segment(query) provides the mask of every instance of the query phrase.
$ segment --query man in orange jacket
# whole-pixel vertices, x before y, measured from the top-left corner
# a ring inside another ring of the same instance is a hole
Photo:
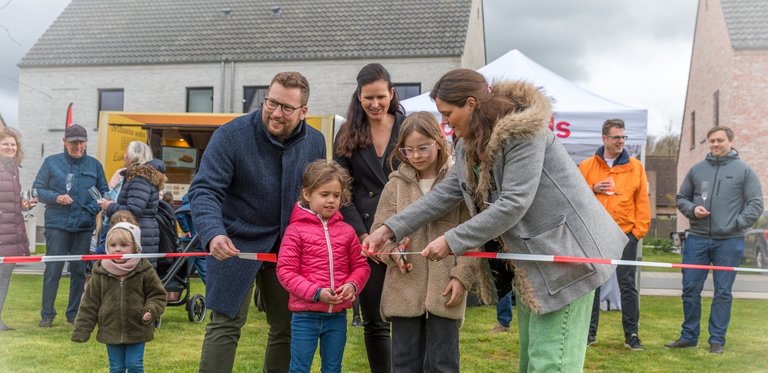
[[[579,169],[597,198],[606,209],[630,240],[625,247],[621,260],[637,260],[637,243],[648,232],[650,223],[650,207],[647,188],[647,177],[641,162],[635,158],[630,157],[624,147],[626,138],[624,121],[620,119],[609,119],[604,122],[602,129],[602,138],[603,144],[592,157],[586,159],[579,165]],[[616,272],[621,295],[622,323],[625,336],[625,345],[632,350],[642,350],[643,346],[638,336],[639,305],[635,279],[636,267],[619,265]],[[599,318],[600,288],[596,289],[587,345],[595,344]]]

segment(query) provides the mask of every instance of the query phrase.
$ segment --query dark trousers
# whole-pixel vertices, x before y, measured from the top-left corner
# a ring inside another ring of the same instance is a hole
[[[622,320],[623,330],[626,338],[633,334],[638,334],[639,308],[639,298],[635,280],[637,267],[633,266],[618,265],[616,270],[617,280],[621,294]],[[592,313],[589,331],[589,335],[596,336],[599,322],[600,302],[600,288],[598,287],[595,291]],[[622,255],[621,260],[637,260],[637,247],[638,241],[631,233],[627,233],[629,241],[625,247]]]
[[[2,318],[2,313],[9,288],[10,284],[11,277],[15,264],[13,263],[9,263],[5,264],[0,264],[0,328],[1,330],[3,325]]]
[[[460,372],[459,343],[459,328],[462,321],[445,318],[431,314],[418,317],[392,317],[392,337],[393,373],[428,372]]]
[[[274,263],[263,263],[256,277],[256,285],[260,290],[261,303],[264,309],[269,327],[269,332],[263,367],[263,372],[288,372],[290,360],[291,324],[291,314],[288,310],[288,301],[289,295],[280,284],[276,275],[276,268]],[[220,313],[212,310],[212,320],[207,326],[202,349],[199,372],[232,372],[236,351],[242,328],[246,321],[254,286],[252,283],[245,296],[235,317],[231,319]]]
[[[46,242],[46,255],[84,255],[88,253],[92,232],[88,231],[82,232],[69,232],[57,229],[45,228]],[[41,318],[53,320],[57,313],[54,306],[63,269],[65,262],[47,262],[45,266],[43,282]],[[84,291],[86,261],[70,261],[69,265],[70,281],[68,305],[66,311],[67,320],[74,320]]]
[[[369,366],[372,373],[388,373],[392,372],[391,353],[390,324],[382,319],[380,312],[381,295],[386,271],[386,265],[382,264],[376,264],[369,259],[368,262],[371,268],[370,276],[360,295],[360,302],[363,319],[364,332],[364,336]]]
[[[505,260],[490,260],[489,264],[497,292],[498,301],[497,306],[497,320],[499,324],[506,327],[510,326],[512,319],[512,306],[515,302],[515,298],[512,285],[515,274],[510,262]],[[484,246],[486,252],[498,252],[501,248],[497,241],[493,240],[485,243]]]

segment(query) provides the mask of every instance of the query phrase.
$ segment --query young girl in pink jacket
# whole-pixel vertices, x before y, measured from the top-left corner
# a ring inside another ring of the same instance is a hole
[[[349,201],[349,177],[346,171],[334,161],[318,160],[309,164],[303,175],[301,197],[294,209],[280,247],[277,268],[277,276],[283,287],[290,293],[289,308],[292,312],[290,372],[309,372],[319,339],[323,372],[340,372],[346,338],[346,311],[363,288],[370,274],[370,269],[361,253],[361,247],[354,229],[344,221],[338,210],[341,205]]]

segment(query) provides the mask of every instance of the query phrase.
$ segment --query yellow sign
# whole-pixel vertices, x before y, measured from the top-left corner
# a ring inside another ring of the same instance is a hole
[[[147,131],[143,129],[141,125],[123,125],[109,124],[107,130],[107,152],[104,165],[106,177],[109,179],[116,171],[124,166],[123,161],[123,156],[130,142],[134,141],[147,142]]]

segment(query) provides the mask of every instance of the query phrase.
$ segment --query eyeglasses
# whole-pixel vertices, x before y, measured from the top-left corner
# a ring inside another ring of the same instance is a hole
[[[628,138],[628,136],[605,136],[608,138],[614,140],[627,140]]]
[[[297,107],[294,107],[290,105],[282,103],[268,97],[266,97],[264,103],[266,107],[270,110],[276,110],[279,106],[283,114],[289,117],[295,110],[299,109],[305,105],[301,105]]]
[[[423,145],[415,148],[407,147],[403,147],[399,148],[400,153],[406,158],[412,158],[418,153],[420,156],[425,157],[429,155],[432,148],[437,142],[433,140],[430,145]]]

